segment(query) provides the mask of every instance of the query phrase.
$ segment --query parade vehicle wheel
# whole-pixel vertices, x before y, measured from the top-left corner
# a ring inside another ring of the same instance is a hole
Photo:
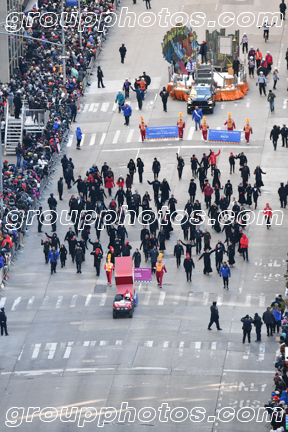
[[[114,309],[113,311],[113,319],[116,319],[117,317],[117,313]]]
[[[191,114],[191,110],[187,107],[187,114],[190,115]]]
[[[133,318],[133,310],[130,310],[129,313],[129,318]]]

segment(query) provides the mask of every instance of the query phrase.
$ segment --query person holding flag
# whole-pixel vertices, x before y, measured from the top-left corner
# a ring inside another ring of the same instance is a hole
[[[200,130],[202,130],[202,135],[205,142],[207,142],[207,136],[209,127],[206,121],[206,117],[204,115],[203,118],[203,122],[200,126]]]
[[[139,126],[141,137],[143,143],[146,138],[146,130],[147,126],[144,121],[142,115],[140,118],[141,120],[141,124],[140,122]]]
[[[228,116],[228,118],[224,124],[224,126],[227,125],[227,129],[228,131],[232,131],[237,128],[236,127],[234,120],[231,118],[231,114],[229,111]]]
[[[183,138],[183,136],[185,125],[185,123],[182,118],[182,114],[180,111],[179,116],[179,121],[177,122],[178,130],[178,135],[180,140],[184,139]]]
[[[246,124],[243,129],[245,133],[245,135],[246,143],[249,144],[250,134],[253,134],[252,128],[249,123],[249,118],[246,119]]]

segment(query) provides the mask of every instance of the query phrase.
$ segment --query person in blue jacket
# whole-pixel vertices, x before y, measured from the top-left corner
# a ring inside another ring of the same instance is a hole
[[[280,311],[276,308],[273,309],[273,314],[275,318],[275,321],[273,331],[275,334],[275,327],[277,327],[277,332],[278,334],[281,326],[281,322],[282,316]]]
[[[135,89],[134,90],[132,86],[130,87],[132,91],[136,92],[136,99],[137,97],[138,107],[140,111],[142,108],[142,106],[144,98],[144,92],[141,88]]]
[[[228,282],[231,275],[230,269],[226,262],[223,262],[223,264],[220,269],[219,274],[221,278],[222,275],[224,284],[223,290],[224,289],[226,288],[228,291],[229,287],[229,283]]]
[[[123,110],[124,118],[125,116],[125,121],[124,125],[130,126],[129,125],[129,120],[132,113],[132,109],[131,106],[129,106],[127,102],[126,102],[124,106],[121,107],[121,110]]]
[[[121,112],[121,108],[124,104],[125,100],[125,98],[124,94],[120,91],[119,91],[116,97],[115,103],[118,103],[118,110],[119,114]]]
[[[78,150],[81,150],[80,145],[82,137],[82,132],[80,128],[81,127],[77,127],[76,131],[77,147]]]
[[[198,129],[197,127],[198,125],[200,129],[201,121],[202,117],[203,119],[203,114],[201,110],[197,105],[195,108],[195,109],[192,114],[192,120],[195,120],[195,126],[196,132]]]
[[[54,273],[56,273],[57,262],[59,259],[59,253],[56,249],[54,245],[50,251],[49,250],[48,257],[48,261],[50,261],[51,267],[51,276]]]

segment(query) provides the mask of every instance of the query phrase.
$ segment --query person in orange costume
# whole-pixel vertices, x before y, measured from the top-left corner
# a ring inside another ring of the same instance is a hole
[[[203,115],[203,120],[202,124],[201,124],[199,129],[202,130],[202,135],[205,142],[207,142],[207,136],[209,127],[206,121],[206,117],[204,116]]]
[[[179,114],[179,121],[177,123],[178,129],[178,133],[179,139],[183,140],[183,135],[185,126],[185,122],[183,122],[182,115],[181,111]]]
[[[249,144],[250,134],[253,134],[252,128],[249,124],[249,118],[247,118],[246,121],[246,126],[245,124],[243,131],[244,129],[245,135],[246,143]]]
[[[111,257],[112,256],[108,255],[107,263],[105,264],[104,268],[106,271],[107,281],[110,286],[112,286],[112,271],[114,270],[114,266],[111,262]]]
[[[232,131],[237,128],[236,127],[234,120],[231,118],[231,114],[229,111],[228,116],[228,118],[224,124],[224,126],[227,125],[227,129],[228,131]]]
[[[166,274],[167,272],[165,265],[162,262],[162,254],[159,254],[159,257],[157,262],[155,266],[156,272],[156,276],[157,282],[160,288],[162,288],[162,281],[164,273],[164,270]]]
[[[141,124],[140,122],[139,127],[141,135],[141,137],[143,143],[146,138],[146,130],[147,126],[144,122],[142,115],[140,118],[141,120]]]
[[[270,203],[266,203],[266,206],[263,211],[265,218],[266,222],[266,226],[268,230],[271,227],[270,220],[272,217],[272,209],[269,204]]]

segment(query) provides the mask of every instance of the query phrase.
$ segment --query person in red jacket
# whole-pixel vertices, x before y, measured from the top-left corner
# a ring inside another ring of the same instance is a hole
[[[147,126],[144,121],[142,115],[140,118],[141,120],[141,124],[140,122],[139,126],[141,137],[143,143],[146,138],[146,130]]]
[[[245,135],[246,143],[249,144],[250,134],[253,134],[252,128],[249,124],[249,118],[247,118],[246,121],[246,126],[245,124],[243,131],[244,129]]]
[[[273,58],[269,51],[267,51],[267,56],[266,54],[265,61],[266,61],[269,72],[271,71],[272,66],[273,62]]]
[[[119,188],[119,189],[124,187],[124,179],[121,175],[116,182],[116,183]]]
[[[207,183],[203,190],[205,197],[206,209],[210,208],[211,204],[211,197],[214,191],[210,184],[208,183]]]
[[[246,256],[246,260],[249,261],[248,256],[248,248],[249,240],[245,233],[244,233],[240,239],[240,251],[243,255],[244,262]]]
[[[270,203],[266,203],[266,205],[263,211],[265,218],[267,230],[268,229],[271,227],[270,219],[272,218],[272,209],[269,204]]]
[[[185,122],[183,122],[182,115],[181,111],[179,114],[179,121],[177,122],[178,130],[178,135],[180,140],[184,139],[183,138],[183,135],[185,126]]]
[[[202,130],[202,135],[205,142],[207,142],[207,137],[209,126],[206,121],[206,117],[204,115],[203,120],[202,124],[201,124],[199,129]]]
[[[112,173],[109,173],[105,178],[105,186],[108,190],[108,191],[110,197],[112,193],[112,189],[115,185],[114,180]]]
[[[232,131],[237,128],[236,127],[234,120],[231,118],[231,114],[229,111],[228,116],[228,118],[224,124],[224,126],[227,125],[227,129],[228,131]]]
[[[164,273],[164,272],[167,273],[166,267],[165,266],[162,262],[162,254],[158,254],[161,255],[160,260],[159,258],[155,266],[156,272],[156,277],[159,288],[162,288],[162,281]]]
[[[213,150],[212,152],[210,149],[209,165],[210,163],[211,169],[211,175],[213,175],[213,171],[217,163],[217,156],[219,156],[221,151],[220,148],[217,154],[215,154]]]
[[[11,249],[13,246],[13,241],[12,243],[11,239],[9,235],[6,235],[6,236],[2,243],[2,248],[6,248],[5,247],[7,243],[9,245],[9,249]]]

